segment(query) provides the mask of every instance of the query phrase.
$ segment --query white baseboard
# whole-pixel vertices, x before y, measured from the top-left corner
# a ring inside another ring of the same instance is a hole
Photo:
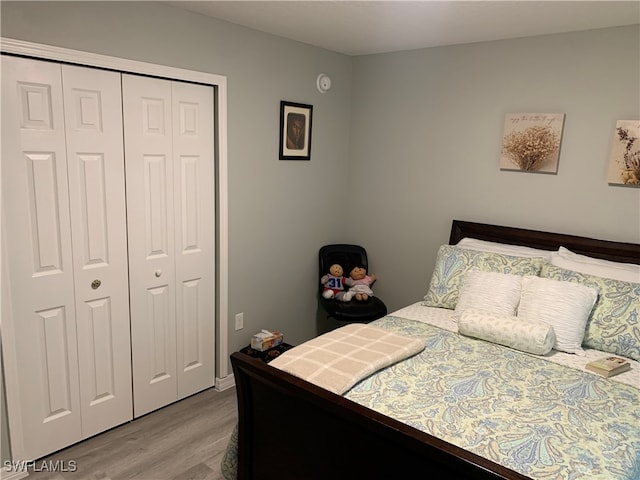
[[[216,377],[215,382],[215,389],[219,391],[223,391],[235,387],[235,379],[233,373],[221,378]]]

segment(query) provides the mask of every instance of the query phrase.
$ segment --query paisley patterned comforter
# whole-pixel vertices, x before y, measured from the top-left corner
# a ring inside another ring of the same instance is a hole
[[[473,339],[424,323],[388,315],[372,324],[425,339],[426,347],[420,354],[374,374],[353,387],[344,397],[508,467],[534,479],[615,479],[640,480],[640,392],[637,388],[484,341]]]

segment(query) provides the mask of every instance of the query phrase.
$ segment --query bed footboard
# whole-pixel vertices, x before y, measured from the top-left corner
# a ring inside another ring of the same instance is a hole
[[[526,477],[492,462],[355,403],[240,353],[233,353],[231,357],[238,398],[238,479],[274,478],[309,479],[369,478],[374,479],[411,478],[417,473],[426,478],[522,479]]]

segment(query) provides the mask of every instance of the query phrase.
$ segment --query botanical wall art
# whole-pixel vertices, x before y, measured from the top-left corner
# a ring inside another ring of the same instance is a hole
[[[279,160],[310,160],[311,138],[312,118],[313,106],[285,101],[281,101],[280,106],[280,137]]]
[[[516,114],[507,114],[505,119],[500,164],[501,170],[509,170],[544,173],[557,173],[560,146],[564,120],[564,114],[558,113],[520,113]]]
[[[610,157],[608,176],[608,183],[613,184],[633,186],[640,187],[640,120],[619,120],[616,124],[616,128],[614,133]]]

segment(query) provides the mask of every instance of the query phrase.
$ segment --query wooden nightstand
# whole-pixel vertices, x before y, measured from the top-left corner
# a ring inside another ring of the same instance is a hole
[[[281,343],[281,344],[268,350],[264,351],[259,351],[254,349],[249,346],[242,348],[240,352],[267,363],[274,359],[282,353],[294,347],[292,345],[285,343]]]

